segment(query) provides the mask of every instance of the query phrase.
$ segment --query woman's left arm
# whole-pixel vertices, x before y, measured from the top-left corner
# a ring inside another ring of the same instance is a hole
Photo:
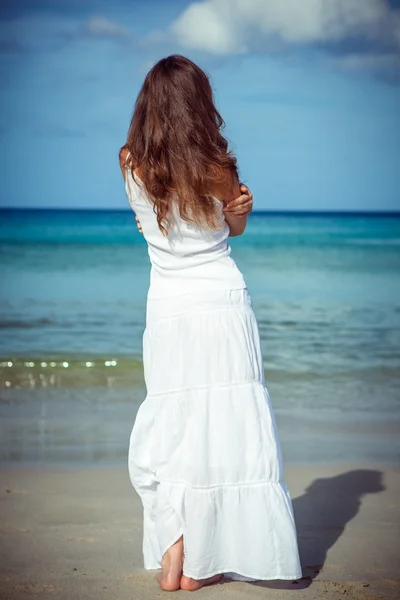
[[[224,213],[226,213],[238,216],[247,216],[252,212],[253,208],[253,197],[252,193],[248,187],[244,184],[240,184],[240,189],[241,195],[230,202],[224,207]]]

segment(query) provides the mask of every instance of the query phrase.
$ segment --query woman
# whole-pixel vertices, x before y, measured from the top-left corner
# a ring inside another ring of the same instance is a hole
[[[138,95],[125,146],[119,152],[129,202],[141,224],[152,263],[143,346],[143,357],[147,395],[138,412],[130,439],[129,470],[131,481],[142,500],[144,512],[143,552],[145,569],[161,569],[159,580],[162,590],[195,590],[219,580],[224,574],[235,579],[296,579],[301,576],[291,500],[283,479],[280,449],[268,393],[265,384],[257,325],[243,276],[230,256],[228,237],[243,234],[247,218],[226,209],[240,194],[236,163],[221,132],[223,121],[214,105],[212,91],[206,74],[189,59],[177,55],[160,60],[149,72]]]

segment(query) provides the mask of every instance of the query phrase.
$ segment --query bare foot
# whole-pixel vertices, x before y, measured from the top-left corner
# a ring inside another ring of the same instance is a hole
[[[165,553],[162,558],[161,568],[162,566],[161,574],[157,576],[161,589],[168,591],[177,591],[180,587],[180,580],[182,575],[183,561],[183,540],[181,536]]]
[[[197,580],[187,577],[183,574],[180,580],[180,588],[184,590],[191,591],[195,591],[205,586],[210,585],[216,583],[221,580],[223,576],[222,574],[204,579]]]

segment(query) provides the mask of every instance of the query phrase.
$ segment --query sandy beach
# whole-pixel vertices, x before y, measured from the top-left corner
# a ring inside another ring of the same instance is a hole
[[[1,469],[1,571],[0,598],[6,600],[33,598],[120,600],[148,600],[169,594],[159,589],[154,572],[145,572],[142,566],[141,545],[141,506],[123,467],[30,467],[17,466]],[[316,466],[290,466],[286,468],[286,478],[291,491],[296,517],[304,578],[296,582],[270,582],[242,583],[227,581],[195,593],[198,598],[228,598],[232,600],[260,598],[339,599],[400,598],[400,531],[400,470],[370,466]],[[180,591],[169,595],[183,597],[191,593]]]

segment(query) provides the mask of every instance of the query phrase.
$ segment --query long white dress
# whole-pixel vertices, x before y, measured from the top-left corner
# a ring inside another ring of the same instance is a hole
[[[216,199],[222,226],[218,231],[205,230],[183,221],[175,209],[168,237],[164,237],[158,228],[155,213],[141,182],[127,170],[126,190],[131,207],[140,218],[152,265],[147,304],[146,327],[143,338],[143,358],[147,396],[139,408],[130,438],[129,471],[131,482],[142,500],[144,512],[143,554],[145,569],[160,569],[162,554],[182,535],[184,543],[184,575],[199,580],[222,572],[235,579],[298,579],[301,573],[291,499],[283,478],[280,448],[271,403],[265,384],[258,329],[251,302],[242,274],[231,257],[228,241],[229,228],[223,221],[222,204]]]

